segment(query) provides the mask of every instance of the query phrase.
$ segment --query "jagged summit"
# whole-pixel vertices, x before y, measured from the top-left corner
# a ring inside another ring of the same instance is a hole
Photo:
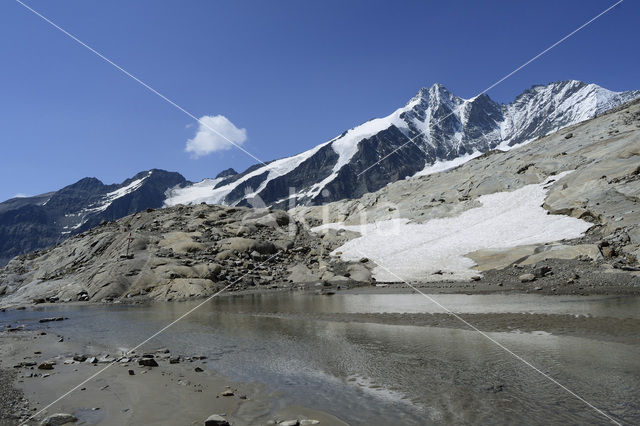
[[[435,83],[429,87],[423,87],[405,106],[413,108],[420,105],[431,104],[441,102],[449,104],[454,104],[468,101],[455,95],[450,90],[440,83]]]
[[[416,96],[416,97],[420,97],[424,98],[427,97],[432,96],[438,93],[452,93],[442,84],[437,82],[427,87],[426,86],[421,88]]]

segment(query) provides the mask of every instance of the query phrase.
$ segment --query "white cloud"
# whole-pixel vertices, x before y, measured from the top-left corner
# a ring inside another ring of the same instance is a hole
[[[18,193],[16,194],[11,198],[25,198],[30,197],[30,195],[22,193]]]
[[[191,139],[186,142],[186,152],[191,153],[193,158],[198,158],[209,154],[216,151],[227,150],[235,146],[243,144],[247,139],[247,134],[246,129],[239,129],[230,121],[225,116],[219,115],[214,116],[204,116],[199,119],[199,126],[196,135]]]

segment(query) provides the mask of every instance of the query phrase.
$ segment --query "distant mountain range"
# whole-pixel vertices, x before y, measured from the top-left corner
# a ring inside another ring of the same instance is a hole
[[[106,185],[95,178],[85,178],[58,191],[31,197],[14,198],[0,203],[0,265],[4,264],[14,256],[54,245],[72,235],[80,233],[97,225],[104,221],[114,220],[145,209],[161,207],[165,200],[165,192],[170,188],[188,183],[181,174],[160,170],[153,170],[140,173],[120,184]]]
[[[640,91],[613,92],[596,85],[571,80],[533,87],[508,104],[498,104],[484,94],[471,99],[458,98],[439,83],[423,89],[404,106],[386,117],[372,120],[346,131],[335,138],[300,154],[251,167],[240,174],[229,168],[213,178],[194,183],[188,182],[181,174],[159,170],[142,172],[120,184],[106,185],[94,178],[85,178],[58,191],[32,197],[14,198],[0,203],[0,266],[16,255],[51,246],[74,234],[80,233],[105,221],[113,220],[149,208],[159,208],[166,205],[202,203],[277,207],[282,208],[302,204],[318,204],[348,198],[357,198],[368,192],[373,192],[392,182],[413,176],[432,173],[460,164],[493,149],[507,150],[597,115],[640,96]]]

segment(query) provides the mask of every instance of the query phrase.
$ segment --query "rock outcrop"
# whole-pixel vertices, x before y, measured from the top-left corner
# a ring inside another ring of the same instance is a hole
[[[52,249],[19,256],[10,261],[0,272],[5,295],[0,301],[3,306],[35,302],[84,301],[180,300],[209,296],[222,290],[229,291],[257,288],[289,288],[301,285],[320,285],[323,274],[339,275],[348,271],[350,264],[328,256],[342,239],[321,236],[310,232],[283,211],[202,205],[196,205],[145,211],[103,224],[73,237]],[[339,284],[346,287],[369,277],[359,264],[352,278],[345,277]],[[307,270],[305,283],[290,277],[290,268]]]

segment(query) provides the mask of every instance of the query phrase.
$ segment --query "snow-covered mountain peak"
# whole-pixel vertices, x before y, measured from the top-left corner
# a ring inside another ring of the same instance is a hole
[[[521,94],[511,103],[503,104],[493,101],[486,93],[467,100],[457,96],[440,83],[422,89],[404,105],[385,117],[373,119],[346,131],[334,138],[300,154],[272,162],[266,166],[255,166],[240,174],[204,182],[169,193],[165,204],[205,202],[238,205],[251,204],[256,196],[266,205],[286,207],[292,203],[316,204],[346,198],[354,198],[376,190],[391,182],[411,176],[442,170],[443,165],[458,165],[492,149],[508,149],[546,135],[559,129],[593,117],[609,109],[640,96],[640,91],[615,93],[596,85],[574,80],[567,80],[532,87]]]
[[[417,95],[412,98],[407,105],[407,106],[417,101],[419,105],[426,106],[438,103],[457,104],[465,101],[465,100],[455,95],[443,85],[439,83],[436,83],[431,86],[421,88]]]

